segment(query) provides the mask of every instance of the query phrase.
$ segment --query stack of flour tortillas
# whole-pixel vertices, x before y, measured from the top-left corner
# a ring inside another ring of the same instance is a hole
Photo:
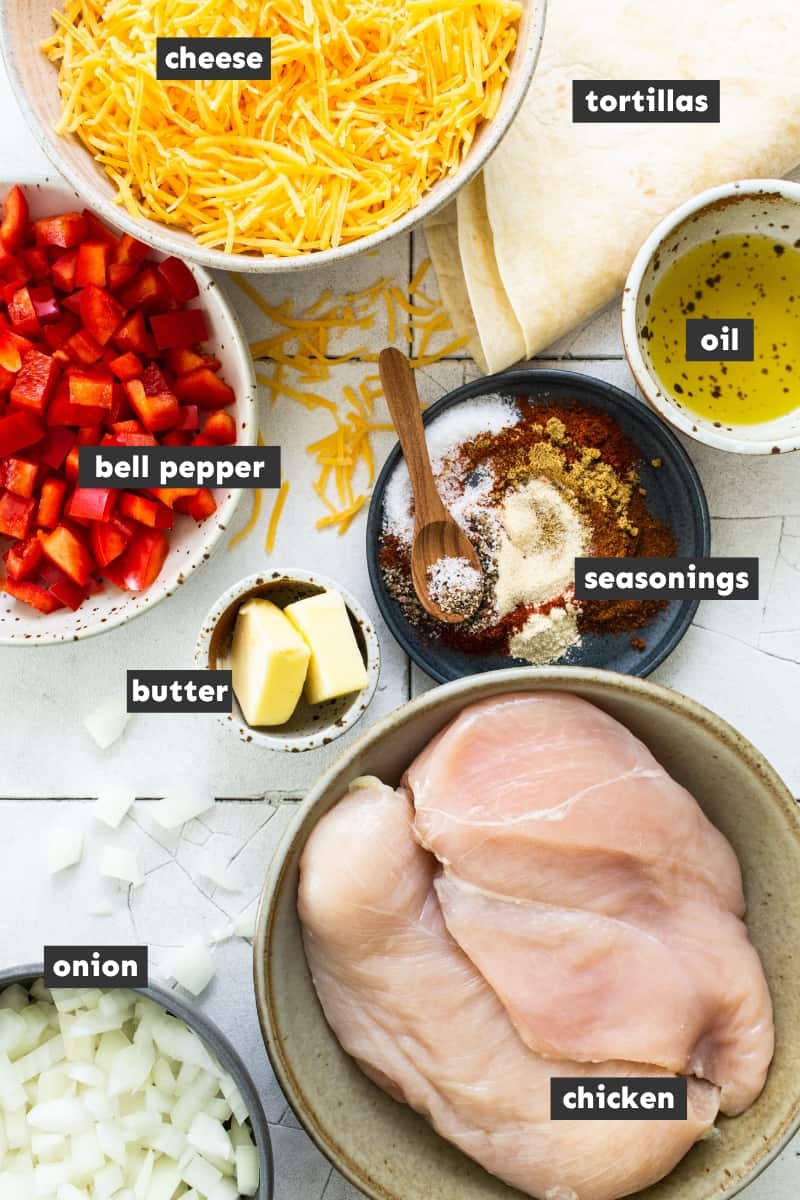
[[[470,350],[483,370],[500,370],[543,349],[615,297],[644,238],[674,207],[707,187],[736,179],[783,176],[800,162],[800,0],[548,0],[544,45],[531,89],[513,126],[480,177],[462,189],[454,203],[428,221],[426,233],[440,288],[458,333],[470,336]],[[635,80],[721,79],[721,120],[719,124],[657,123],[572,123],[572,79]]]

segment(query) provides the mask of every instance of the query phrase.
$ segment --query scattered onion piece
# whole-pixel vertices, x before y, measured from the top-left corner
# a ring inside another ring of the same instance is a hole
[[[155,805],[152,811],[152,816],[155,822],[165,829],[170,830],[175,829],[212,808],[214,804],[214,799],[187,790],[173,792],[159,800]]]
[[[105,786],[103,790],[97,798],[93,807],[93,814],[96,819],[114,829],[118,828],[134,801],[134,795],[129,789],[116,784],[110,784]]]
[[[202,938],[198,934],[187,943],[169,952],[162,962],[162,966],[169,978],[196,996],[201,994],[209,984],[215,973],[215,966],[213,957]]]
[[[54,874],[80,862],[83,851],[83,835],[81,831],[63,827],[58,827],[50,831],[47,843],[46,858],[47,870],[49,874]]]
[[[120,880],[136,887],[144,883],[144,873],[140,855],[138,851],[133,851],[120,847],[106,847],[101,851],[99,868],[101,875]]]
[[[88,714],[84,720],[84,725],[91,737],[101,749],[108,749],[123,733],[129,718],[124,701],[117,699],[109,699],[100,704]]]

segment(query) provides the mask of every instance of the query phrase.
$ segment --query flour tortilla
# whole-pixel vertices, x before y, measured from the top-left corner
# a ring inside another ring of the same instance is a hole
[[[452,202],[429,218],[425,225],[426,243],[436,272],[440,295],[458,337],[468,337],[468,348],[473,358],[484,373],[488,370],[470,301],[459,252],[458,227],[456,203]]]
[[[621,289],[635,253],[652,228],[677,205],[710,186],[740,178],[783,176],[800,161],[800,3],[796,0],[672,0],[661,4],[640,0],[549,0],[544,46],[532,87],[514,124],[483,172],[486,205],[458,203],[458,232],[464,287],[487,368],[495,371],[538,352],[612,300]],[[572,124],[570,83],[575,79],[721,79],[721,122],[717,124]]]

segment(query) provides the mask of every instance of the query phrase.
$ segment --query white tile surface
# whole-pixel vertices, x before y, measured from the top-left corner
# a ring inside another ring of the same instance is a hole
[[[176,597],[123,629],[79,646],[2,650],[0,680],[4,700],[0,738],[0,797],[92,797],[106,779],[125,779],[140,795],[159,796],[179,781],[228,797],[267,797],[256,802],[221,802],[177,837],[155,830],[142,803],[115,833],[96,825],[85,802],[24,799],[0,801],[0,875],[3,905],[14,905],[14,919],[3,923],[0,965],[38,958],[44,941],[79,943],[148,940],[157,952],[199,931],[214,933],[255,902],[267,863],[293,809],[282,798],[299,795],[345,743],[309,755],[282,757],[240,744],[212,719],[136,717],[121,741],[108,752],[98,752],[81,728],[80,719],[100,698],[120,688],[127,667],[188,665],[200,619],[220,592],[237,578],[268,565],[262,546],[270,507],[266,503],[257,533],[231,551],[224,546]],[[797,698],[800,687],[800,455],[762,459],[736,458],[686,443],[704,481],[714,519],[714,553],[760,555],[763,599],[747,604],[704,603],[689,635],[655,677],[709,704],[749,735],[800,793]],[[277,1088],[262,1047],[250,988],[250,946],[239,938],[217,946],[218,973],[201,1004],[233,1039],[254,1073],[273,1131],[277,1176],[276,1200],[355,1200],[359,1193],[340,1178],[306,1138]],[[302,447],[328,429],[323,417],[283,402],[261,408],[264,439],[282,444],[291,490],[273,562],[323,571],[346,584],[378,619],[368,586],[363,550],[364,515],[344,539],[312,530],[319,508],[309,497],[310,466]],[[331,274],[310,272],[260,285],[272,305],[292,295],[300,308],[329,286],[340,291],[364,287],[389,274],[403,287],[424,253],[424,238],[394,241],[378,254],[359,258]],[[550,349],[564,368],[588,371],[630,389],[632,381],[622,356],[615,306]],[[16,111],[5,73],[0,68],[0,158],[4,178],[25,180],[52,170]],[[96,853],[103,843],[140,849],[147,874],[143,888],[117,894],[113,916],[88,915],[103,888],[96,874]],[[430,682],[413,670],[378,620],[383,656],[382,678],[368,721],[390,710]],[[55,823],[85,828],[88,846],[81,865],[49,881],[42,869],[43,835]],[[747,1200],[789,1200],[799,1192],[797,1142],[746,1191]],[[461,359],[421,371],[420,389],[425,402],[475,374],[462,352]],[[211,887],[199,874],[208,849],[233,862],[242,891],[233,893]],[[265,316],[227,279],[222,281],[255,340],[271,332]],[[387,322],[379,316],[370,337],[373,351],[386,339]],[[338,371],[335,387],[364,372],[367,367]],[[245,496],[234,527],[241,528],[250,509]],[[379,440],[381,456],[392,442],[388,435]],[[432,345],[437,348],[453,335],[442,333]],[[436,294],[431,272],[423,288]]]

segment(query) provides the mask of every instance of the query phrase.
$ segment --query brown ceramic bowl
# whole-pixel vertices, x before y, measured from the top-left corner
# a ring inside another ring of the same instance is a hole
[[[372,774],[395,785],[409,762],[448,721],[470,702],[507,691],[561,690],[586,698],[621,721],[643,740],[668,771],[694,794],[706,814],[731,842],[741,862],[748,905],[747,925],[767,973],[775,1009],[776,1051],[766,1086],[756,1103],[741,1117],[717,1120],[718,1135],[696,1145],[668,1177],[638,1195],[641,1200],[726,1200],[752,1180],[776,1155],[800,1123],[800,987],[796,965],[800,933],[800,820],[792,796],[761,754],[733,728],[694,701],[651,682],[592,669],[556,668],[501,671],[463,679],[428,692],[385,718],[348,749],[317,783],[301,806],[271,866],[261,901],[254,952],[257,1003],[265,1042],[279,1082],[306,1131],[337,1168],[372,1200],[521,1200],[521,1194],[490,1175],[440,1138],[423,1118],[391,1099],[368,1080],[343,1051],[326,1023],[307,968],[296,909],[299,859],[311,830],[357,776]]]

